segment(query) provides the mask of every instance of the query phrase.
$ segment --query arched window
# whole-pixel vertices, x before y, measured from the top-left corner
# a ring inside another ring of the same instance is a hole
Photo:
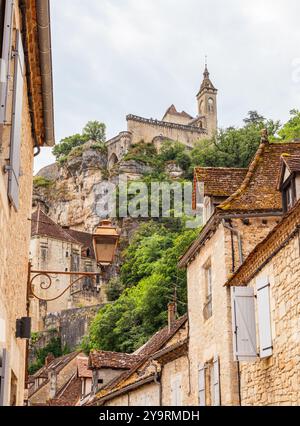
[[[208,101],[208,112],[214,112],[214,100],[211,98],[209,98]]]

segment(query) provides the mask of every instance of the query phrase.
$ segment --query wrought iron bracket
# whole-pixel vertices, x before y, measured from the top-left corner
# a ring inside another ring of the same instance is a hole
[[[73,286],[82,279],[89,277],[95,281],[97,277],[101,275],[101,273],[85,272],[74,271],[74,272],[49,271],[45,271],[33,270],[31,264],[29,264],[28,281],[28,298],[35,298],[41,301],[48,302],[54,301],[58,299],[62,296]],[[37,278],[41,277],[45,277],[45,280],[39,282],[39,286],[41,290],[49,290],[53,284],[52,280],[57,278],[59,276],[65,276],[76,277],[76,279],[72,280],[68,286],[57,296],[49,299],[42,298],[35,293],[34,285]]]

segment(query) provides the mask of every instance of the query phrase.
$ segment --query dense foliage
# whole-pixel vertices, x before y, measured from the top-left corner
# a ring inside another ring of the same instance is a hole
[[[187,297],[186,290],[186,272],[177,269],[178,259],[195,238],[200,230],[187,230],[184,226],[184,221],[171,218],[141,225],[135,236],[123,254],[124,261],[121,268],[120,277],[111,281],[108,287],[108,297],[112,303],[101,309],[92,324],[82,347],[87,351],[93,348],[107,350],[131,352],[141,345],[155,332],[167,323],[167,304],[172,298],[176,289],[178,300],[178,313],[183,314],[186,310]],[[262,128],[267,128],[271,140],[295,139],[300,136],[300,111],[293,110],[289,121],[282,127],[279,121],[268,120],[254,111],[249,112],[242,127],[231,127],[219,131],[214,138],[197,142],[193,150],[187,150],[183,144],[171,141],[164,143],[158,153],[152,144],[140,143],[132,147],[124,159],[138,161],[150,166],[152,171],[145,173],[143,180],[147,185],[154,180],[169,180],[164,166],[171,161],[183,169],[182,180],[192,178],[194,166],[215,167],[247,167],[255,153],[260,142]]]
[[[186,288],[186,272],[177,268],[177,263],[180,256],[197,235],[197,230],[186,230],[183,226],[175,232],[160,224],[149,222],[149,223],[141,225],[132,242],[124,254],[124,261],[121,272],[121,281],[125,289],[119,298],[113,303],[108,305],[98,313],[91,326],[89,334],[84,343],[84,349],[88,351],[93,348],[100,348],[104,350],[109,350],[130,352],[134,350],[145,342],[156,331],[166,324],[167,318],[167,303],[172,300],[176,288],[178,300],[178,311],[180,315],[186,312],[187,293]]]
[[[61,339],[58,337],[52,337],[47,345],[43,348],[34,350],[35,356],[36,361],[29,366],[28,371],[30,375],[35,374],[38,370],[44,366],[46,357],[49,353],[53,354],[55,358],[57,358],[70,352],[67,347],[62,349]],[[38,336],[33,335],[31,341],[34,347],[35,340],[37,340]]]
[[[89,121],[84,128],[81,134],[76,134],[65,138],[60,141],[60,143],[55,146],[52,151],[58,162],[62,163],[66,161],[73,150],[73,155],[74,155],[74,151],[77,147],[77,149],[87,142],[91,140],[95,142],[101,147],[102,147],[106,140],[106,128],[105,124],[98,121]]]

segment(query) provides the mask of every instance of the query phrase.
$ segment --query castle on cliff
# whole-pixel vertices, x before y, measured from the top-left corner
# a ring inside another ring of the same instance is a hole
[[[217,95],[218,91],[211,82],[207,64],[204,71],[202,84],[197,95],[198,115],[193,117],[184,111],[178,112],[174,104],[169,107],[161,120],[149,119],[134,115],[129,114],[126,118],[127,122],[127,130],[120,133],[115,137],[107,141],[109,168],[111,168],[121,160],[128,151],[130,146],[138,143],[142,140],[147,143],[154,143],[158,150],[163,140],[179,141],[192,149],[196,141],[211,137],[217,129]]]

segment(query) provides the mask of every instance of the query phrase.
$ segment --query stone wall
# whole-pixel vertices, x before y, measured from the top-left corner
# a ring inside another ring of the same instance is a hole
[[[26,316],[26,299],[28,264],[28,250],[30,238],[30,219],[31,213],[33,155],[33,148],[34,142],[32,136],[31,120],[29,111],[27,83],[25,78],[24,83],[21,140],[20,156],[21,172],[19,179],[19,197],[20,204],[17,212],[8,202],[8,174],[4,172],[4,168],[8,163],[10,143],[11,125],[0,126],[0,266],[0,347],[5,347],[8,351],[10,356],[9,383],[13,381],[14,385],[10,390],[7,403],[15,405],[23,405],[24,397],[25,363],[25,340],[15,339],[16,319]],[[12,91],[13,78],[11,78],[8,102],[10,115],[12,102]],[[16,6],[16,27],[21,28],[19,10]]]
[[[231,236],[231,232],[221,224],[201,249],[199,253],[188,268],[188,302],[190,329],[189,355],[191,362],[191,404],[198,404],[198,366],[212,361],[218,355],[220,366],[220,392],[222,405],[239,405],[237,364],[233,360],[231,310],[230,289],[223,287],[233,271],[233,265],[236,271],[240,264],[238,241],[235,235]],[[256,245],[265,238],[278,221],[277,217],[262,218],[232,219],[231,226],[240,231],[242,246],[244,260]],[[212,317],[204,319],[203,309],[206,302],[206,285],[205,268],[208,263],[211,263],[212,277]]]
[[[194,143],[199,140],[207,137],[206,132],[202,129],[195,127],[169,123],[156,120],[150,120],[130,115],[127,118],[128,130],[132,135],[132,143],[135,144],[143,140],[147,143],[151,143],[156,136],[163,136],[171,140],[178,141],[190,147],[193,147]]]
[[[82,341],[82,338],[87,334],[88,328],[95,316],[103,305],[99,305],[97,306],[66,310],[59,313],[51,313],[46,316],[44,320],[44,326],[45,330],[58,329],[62,342],[62,346],[65,347],[65,346],[70,350],[75,350]]]
[[[151,407],[155,407],[160,405],[159,391],[160,385],[155,383],[151,383],[143,386],[124,395],[118,397],[108,402],[104,405],[111,406],[132,406]]]
[[[300,291],[300,276],[299,239],[297,235],[261,270],[259,276],[268,276],[270,281],[270,294],[271,316],[273,347],[273,353],[271,357],[264,359],[258,359],[255,363],[241,363],[241,377],[242,405],[300,405],[300,358],[299,354],[300,340],[300,313],[299,309]],[[255,287],[256,278],[248,285]]]

